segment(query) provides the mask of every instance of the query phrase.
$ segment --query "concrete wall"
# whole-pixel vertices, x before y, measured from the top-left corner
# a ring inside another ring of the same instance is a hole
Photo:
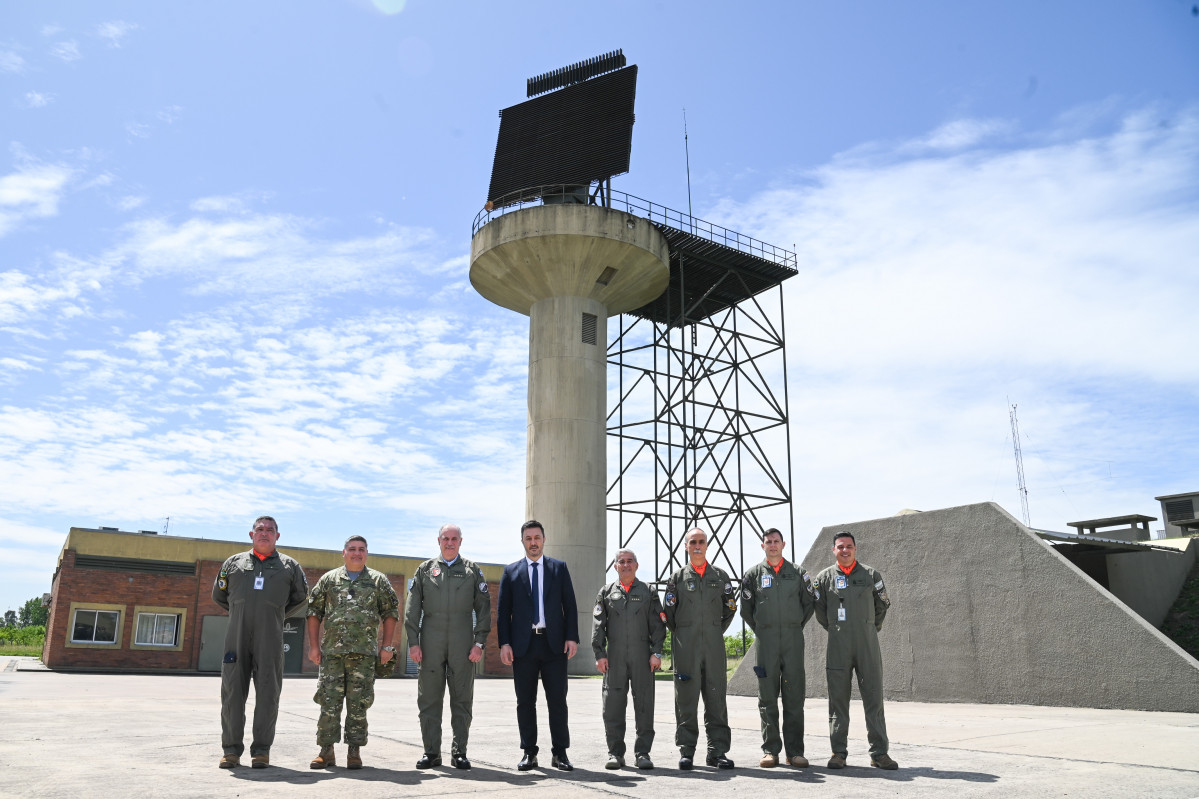
[[[1158,551],[1114,554],[1107,557],[1108,590],[1156,628],[1160,628],[1175,601],[1195,561],[1199,540],[1193,540],[1182,554]]]
[[[846,529],[857,537],[859,559],[882,572],[893,604],[879,638],[883,652],[885,697],[892,700],[993,703],[1199,712],[1199,663],[1129,608],[1100,587],[993,502],[828,527],[822,530],[802,564],[813,574],[832,563],[832,535]],[[825,696],[824,661],[826,634],[814,621],[806,628],[806,671],[809,696]],[[750,696],[757,686],[738,669],[729,691]]]

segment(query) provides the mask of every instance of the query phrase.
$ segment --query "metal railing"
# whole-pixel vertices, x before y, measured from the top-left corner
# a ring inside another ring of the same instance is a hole
[[[493,219],[527,207],[558,204],[581,204],[602,206],[648,219],[652,223],[664,225],[700,238],[793,270],[797,269],[797,257],[795,253],[727,228],[633,195],[604,188],[602,184],[589,193],[587,186],[575,185],[557,185],[534,187],[511,193],[487,204],[475,217],[472,227],[472,237]]]

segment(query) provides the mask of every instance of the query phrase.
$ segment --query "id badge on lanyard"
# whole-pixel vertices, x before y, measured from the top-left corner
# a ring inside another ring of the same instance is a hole
[[[264,575],[260,572],[256,577],[254,583],[254,590],[263,590],[264,586]]]

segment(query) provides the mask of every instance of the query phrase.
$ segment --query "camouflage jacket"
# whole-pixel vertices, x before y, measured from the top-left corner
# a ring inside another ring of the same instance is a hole
[[[366,567],[356,580],[351,581],[344,566],[327,572],[319,579],[309,594],[308,614],[324,621],[321,649],[323,654],[336,655],[358,654],[374,656],[378,650],[378,629],[384,618],[399,619],[399,603],[397,595],[388,578],[382,573]]]

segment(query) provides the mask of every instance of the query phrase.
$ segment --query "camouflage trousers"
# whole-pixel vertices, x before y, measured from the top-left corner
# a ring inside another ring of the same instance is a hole
[[[317,744],[324,747],[341,741],[341,727],[340,720],[343,698],[346,706],[345,731],[345,742],[350,745],[365,745],[367,741],[367,709],[373,704],[376,656],[372,655],[323,655],[320,666],[317,689],[313,700],[321,706],[317,727]]]

